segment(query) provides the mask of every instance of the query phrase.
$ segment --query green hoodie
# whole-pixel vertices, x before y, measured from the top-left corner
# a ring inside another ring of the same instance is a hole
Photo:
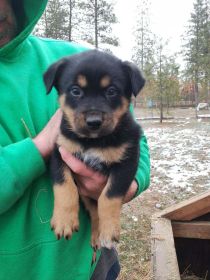
[[[82,51],[84,48],[72,43],[48,39],[43,39],[29,35],[43,12],[46,5],[47,0],[14,0],[15,10],[20,31],[16,38],[0,50],[0,178],[0,280],[22,279],[37,280],[89,280],[94,268],[91,264],[93,251],[90,245],[90,223],[88,215],[81,204],[80,211],[80,229],[78,233],[74,233],[71,240],[56,240],[54,233],[50,229],[50,221],[53,205],[53,196],[51,182],[49,178],[48,168],[31,139],[37,135],[44,127],[56,110],[57,106],[57,100],[56,91],[47,96],[42,78],[44,72],[50,64],[62,57]],[[148,187],[150,170],[148,149],[145,137],[142,137],[140,144],[141,150],[141,156],[136,179],[139,185],[138,194]]]

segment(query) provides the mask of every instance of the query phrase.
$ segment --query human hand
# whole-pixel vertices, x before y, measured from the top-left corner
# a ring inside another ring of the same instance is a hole
[[[99,200],[98,199],[106,184],[108,178],[100,173],[95,171],[89,167],[86,166],[83,162],[76,158],[62,147],[59,148],[59,149],[61,156],[63,160],[69,167],[73,172],[74,174],[74,178],[75,180],[80,194],[86,196],[95,200]],[[123,203],[126,203],[130,201],[134,196],[138,187],[136,181],[133,181],[125,197],[124,198]]]
[[[60,146],[59,151],[63,160],[69,167],[73,172],[74,174],[74,178],[75,180],[80,194],[96,200],[98,199],[102,191],[105,186],[107,181],[107,177],[95,171],[89,167],[84,164],[83,162],[76,158],[62,147],[61,148]]]
[[[134,180],[133,180],[124,198],[123,203],[127,203],[133,199],[137,191],[138,187],[138,185],[136,181]]]
[[[33,139],[33,141],[43,158],[46,159],[51,153],[54,147],[57,137],[59,133],[62,116],[62,112],[61,109],[58,109],[41,132]]]

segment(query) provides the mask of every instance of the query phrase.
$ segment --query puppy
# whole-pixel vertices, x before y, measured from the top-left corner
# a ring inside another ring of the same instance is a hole
[[[135,97],[144,86],[145,81],[137,67],[131,63],[122,61],[112,55],[95,50],[91,50],[62,59],[51,66],[44,75],[44,80],[48,94],[54,85],[59,95],[59,101],[63,114],[60,131],[51,161],[51,171],[54,188],[54,209],[51,224],[58,238],[63,237],[70,238],[73,232],[79,229],[78,215],[79,211],[79,199],[78,190],[70,170],[62,160],[58,148],[62,145],[67,150],[90,167],[108,176],[108,181],[97,202],[85,196],[80,196],[90,215],[92,230],[91,245],[96,249],[102,247],[112,248],[114,241],[119,241],[120,229],[120,212],[124,197],[136,173],[139,156],[139,141],[142,132],[130,113],[129,109],[132,93]]]

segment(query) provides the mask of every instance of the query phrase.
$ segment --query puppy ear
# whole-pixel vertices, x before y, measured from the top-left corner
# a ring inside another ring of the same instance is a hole
[[[48,95],[52,89],[53,85],[57,90],[59,93],[59,83],[58,83],[61,72],[64,67],[65,63],[65,60],[63,59],[55,63],[50,66],[44,74],[43,78],[44,80],[45,85],[47,92]]]
[[[145,84],[145,80],[140,71],[136,65],[130,62],[126,61],[124,62],[123,63],[124,67],[126,71],[129,76],[130,81],[131,85],[131,90],[134,96],[137,96],[138,94],[144,86]]]

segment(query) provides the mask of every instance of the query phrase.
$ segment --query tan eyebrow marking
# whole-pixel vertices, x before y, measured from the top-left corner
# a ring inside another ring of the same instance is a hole
[[[80,74],[79,76],[78,74],[77,81],[78,85],[82,88],[87,87],[88,84],[87,79],[85,76]]]
[[[100,86],[104,88],[110,85],[111,84],[111,80],[110,76],[107,75],[103,77],[100,82]]]

